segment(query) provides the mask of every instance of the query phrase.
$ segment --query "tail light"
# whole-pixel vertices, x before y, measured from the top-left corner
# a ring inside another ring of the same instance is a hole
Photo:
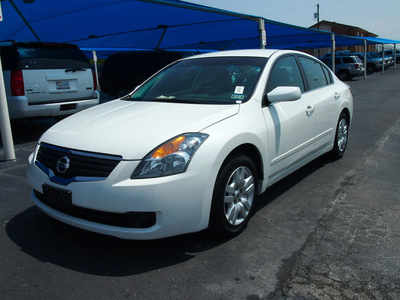
[[[92,70],[93,84],[93,89],[96,90],[97,90],[97,80],[96,75],[93,69]]]
[[[359,64],[355,64],[355,68],[358,69],[360,68],[360,65]]]
[[[24,84],[22,70],[18,70],[16,71],[12,71],[11,74],[11,95],[14,96],[24,96]]]

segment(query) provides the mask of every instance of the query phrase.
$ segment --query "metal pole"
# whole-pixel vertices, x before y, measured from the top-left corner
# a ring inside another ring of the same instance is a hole
[[[4,152],[5,160],[7,161],[16,159],[14,147],[13,142],[11,127],[8,108],[6,95],[4,82],[3,71],[1,60],[0,56],[0,129],[2,140]]]
[[[334,33],[331,34],[332,48],[332,70],[334,74],[335,72],[335,52],[336,48],[335,43],[335,37]]]
[[[319,4],[317,4],[317,30],[320,30],[320,25],[319,10]],[[319,47],[318,49],[318,57],[319,57],[321,56],[320,49]]]
[[[394,51],[393,49],[394,55],[394,69],[396,69],[397,64],[396,63],[397,57],[396,48],[396,44],[394,44]]]
[[[363,60],[364,66],[364,79],[366,79],[367,75],[367,42],[368,41],[364,40],[364,62]]]
[[[384,73],[384,64],[385,60],[384,49],[384,44],[381,44],[382,48],[381,47],[382,51],[382,63],[383,61],[382,66],[382,76]]]
[[[97,61],[97,54],[96,50],[92,50],[93,59],[94,63],[95,72],[97,87],[100,91],[101,89],[99,82],[98,70]]]
[[[265,49],[267,44],[266,31],[265,26],[265,22],[263,18],[259,18],[258,21],[260,36],[260,47],[261,49]]]

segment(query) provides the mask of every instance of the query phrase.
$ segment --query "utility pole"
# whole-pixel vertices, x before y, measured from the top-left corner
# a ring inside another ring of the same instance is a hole
[[[317,19],[317,27],[318,31],[320,29],[320,25],[319,22],[320,24],[319,11],[319,4],[317,4],[317,11],[318,12],[314,13],[314,18]],[[318,48],[318,57],[320,57],[320,48]]]

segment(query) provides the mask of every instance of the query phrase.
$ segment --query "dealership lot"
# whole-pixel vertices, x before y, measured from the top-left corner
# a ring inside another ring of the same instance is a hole
[[[365,80],[360,78],[347,82],[352,88],[354,99],[354,117],[347,151],[343,159],[333,163],[322,158],[315,161],[268,189],[260,198],[256,212],[245,232],[232,240],[221,240],[202,233],[188,235],[156,241],[141,242],[120,240],[75,229],[50,219],[33,206],[25,174],[27,158],[41,134],[53,121],[24,121],[13,124],[17,162],[0,162],[0,292],[5,299],[22,298],[28,299],[47,298],[109,298],[166,299],[248,299],[292,297],[321,298],[327,297],[400,298],[400,283],[398,276],[400,251],[399,192],[400,159],[398,155],[400,144],[400,70],[391,68],[383,74],[375,73]]]

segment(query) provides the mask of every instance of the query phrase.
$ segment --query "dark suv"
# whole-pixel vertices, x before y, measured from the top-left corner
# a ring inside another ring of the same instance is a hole
[[[125,95],[134,90],[134,88],[142,83],[153,74],[167,65],[186,56],[194,55],[191,53],[186,53],[167,51],[131,51],[127,52],[120,52],[110,55],[106,60],[101,71],[100,82],[100,86],[102,91],[117,98]]]

